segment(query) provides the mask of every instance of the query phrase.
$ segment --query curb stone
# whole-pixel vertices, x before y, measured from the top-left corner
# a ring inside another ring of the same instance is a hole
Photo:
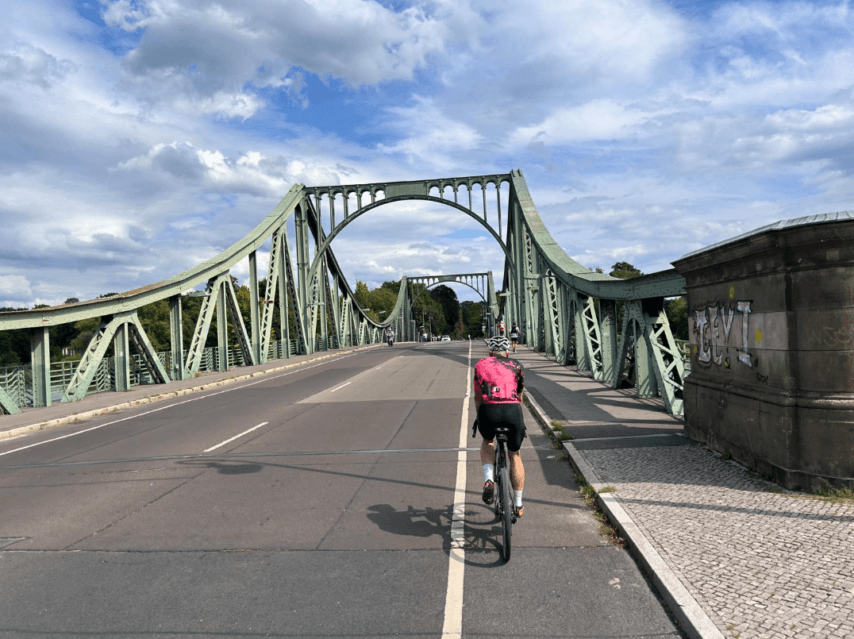
[[[354,348],[350,350],[337,352],[285,365],[205,383],[201,385],[174,391],[168,391],[111,406],[73,414],[66,416],[0,432],[0,440],[14,438],[22,435],[92,418],[126,409],[187,395],[231,384],[297,367],[327,359],[365,350],[371,350],[378,345]]]
[[[691,639],[725,639],[723,635],[673,572],[667,565],[637,525],[619,503],[614,493],[601,493],[605,486],[579,450],[569,441],[563,441],[562,445],[569,455],[574,468],[595,490],[597,503],[628,544],[631,551],[676,618],[679,625]],[[526,392],[524,399],[535,418],[540,424],[554,434],[550,418],[530,395]]]

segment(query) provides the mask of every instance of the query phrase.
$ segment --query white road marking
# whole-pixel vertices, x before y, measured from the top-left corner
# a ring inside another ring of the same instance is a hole
[[[204,453],[208,453],[229,443],[251,432],[268,424],[268,422],[263,422],[249,429],[214,446],[203,451]]]
[[[301,367],[295,370],[285,373],[268,377],[264,377],[258,381],[231,387],[227,389],[186,400],[120,419],[65,435],[0,453],[0,457],[34,447],[50,443],[119,423],[189,403],[209,398],[217,395],[242,389],[254,385],[307,370],[354,356],[358,353],[354,353],[336,358],[330,362],[325,361],[311,366]]]
[[[335,392],[351,384],[353,382],[347,382],[338,387],[328,392],[332,393]]]
[[[464,586],[465,551],[464,528],[467,453],[465,447],[470,426],[468,422],[468,409],[471,390],[471,343],[469,343],[468,360],[468,373],[466,379],[466,390],[463,406],[459,444],[461,449],[458,453],[457,469],[451,530],[451,545],[449,555],[449,566],[443,629],[442,638],[462,638],[462,617]]]

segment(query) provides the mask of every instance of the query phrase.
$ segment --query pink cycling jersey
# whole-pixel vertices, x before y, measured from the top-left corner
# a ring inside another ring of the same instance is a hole
[[[513,359],[491,356],[480,361],[475,367],[473,381],[476,405],[504,403],[519,403],[523,387],[523,379],[524,373],[522,365]]]

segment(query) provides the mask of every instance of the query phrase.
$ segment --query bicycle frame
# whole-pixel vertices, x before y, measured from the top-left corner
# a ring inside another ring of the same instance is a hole
[[[511,526],[516,520],[511,494],[511,488],[509,473],[509,453],[507,445],[508,428],[496,428],[495,445],[496,462],[495,467],[495,513],[502,526],[503,539],[502,556],[505,561],[509,561],[511,548]]]

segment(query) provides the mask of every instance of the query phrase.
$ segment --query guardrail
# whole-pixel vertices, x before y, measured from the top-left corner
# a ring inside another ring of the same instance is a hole
[[[0,367],[0,387],[20,406],[33,407],[34,400],[32,366],[28,364],[19,366]],[[50,368],[50,384],[52,401],[60,401],[64,392],[80,364],[79,360],[52,361]],[[99,363],[92,381],[86,391],[86,395],[116,390],[114,357],[105,357]],[[140,355],[135,354],[131,357],[129,387],[158,383]],[[202,353],[199,374],[216,370],[218,358],[218,347],[206,347]],[[228,349],[228,368],[245,365],[242,349]],[[269,359],[282,359],[286,357],[280,341],[276,340],[270,346],[268,354]],[[172,366],[172,352],[162,351],[156,354],[162,365],[169,371]],[[295,354],[297,346],[296,340],[290,340],[290,354]],[[323,348],[322,340],[318,339],[317,349]]]

